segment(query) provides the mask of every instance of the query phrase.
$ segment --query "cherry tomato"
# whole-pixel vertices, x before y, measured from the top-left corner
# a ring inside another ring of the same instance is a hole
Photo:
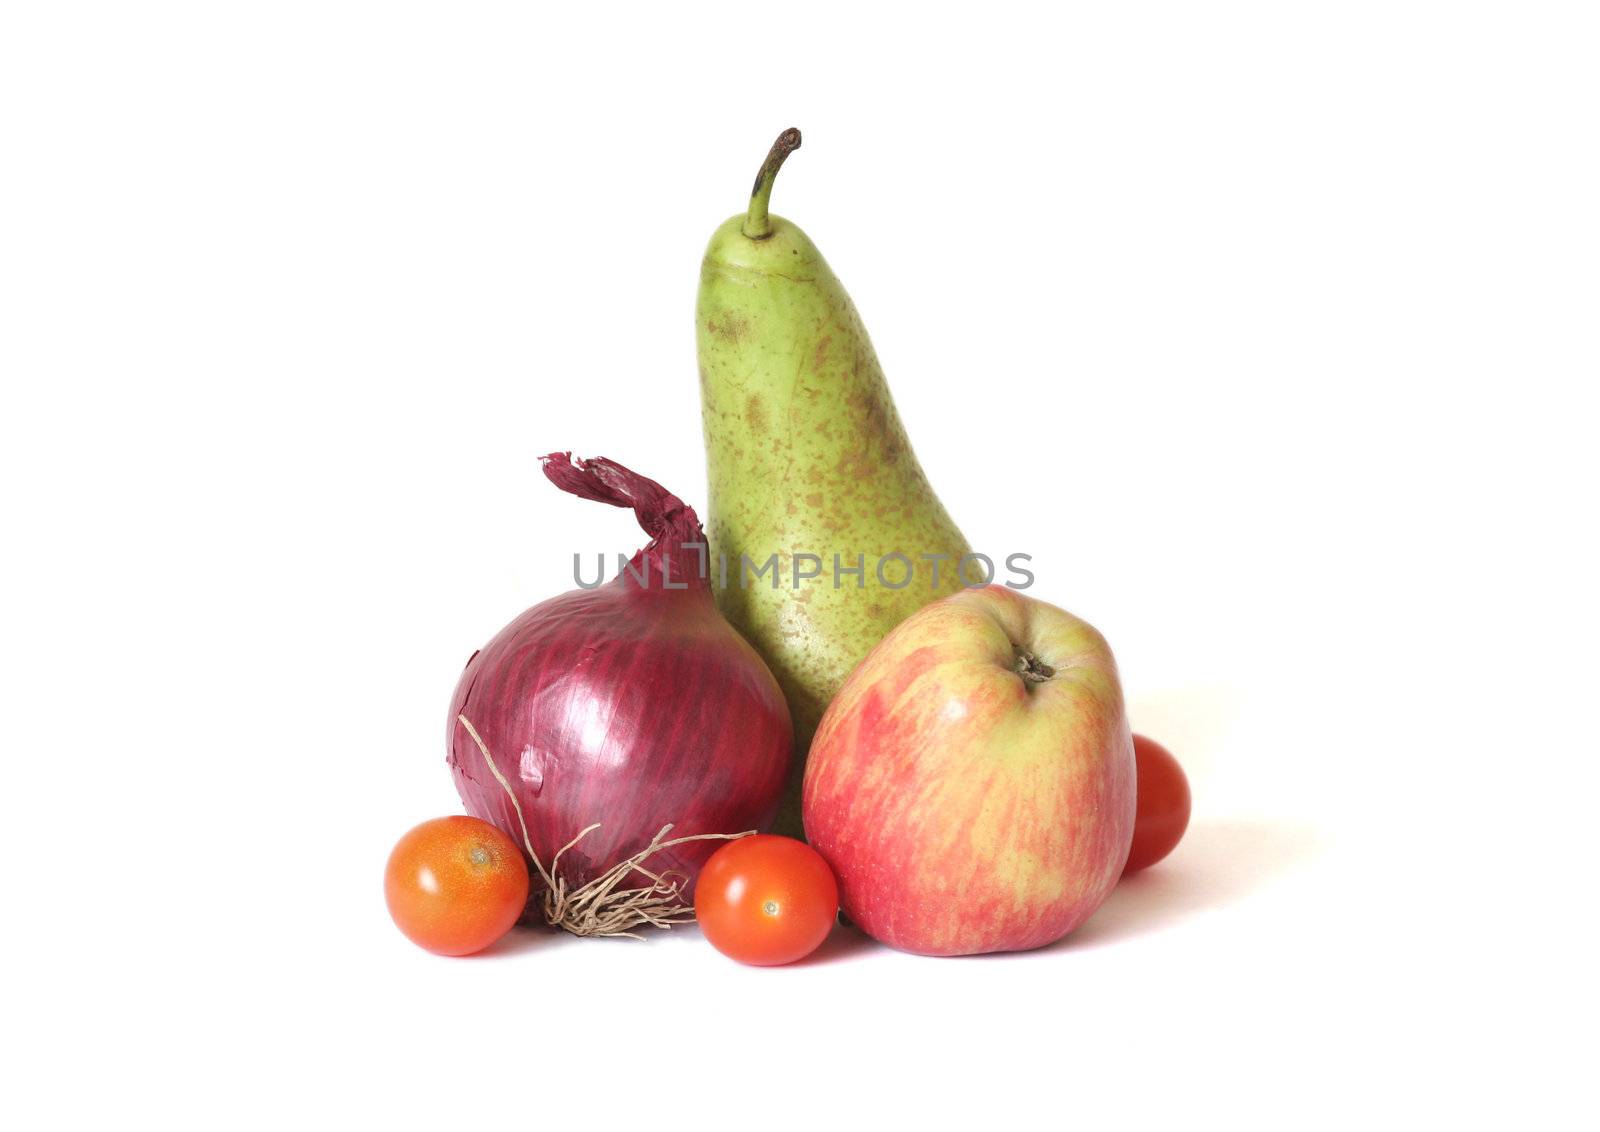
[[[1166,857],[1180,841],[1186,829],[1191,813],[1191,795],[1185,774],[1173,755],[1162,746],[1136,733],[1133,737],[1137,774],[1137,810],[1132,846],[1123,875],[1148,867]]]
[[[527,865],[518,846],[497,827],[471,816],[450,816],[421,823],[402,837],[390,855],[385,872],[385,893],[389,911],[397,926],[411,941],[436,954],[456,956],[478,952],[506,934],[524,911],[530,884]]]
[[[754,835],[730,842],[711,855],[698,878],[695,899],[696,915],[705,937],[722,953],[743,963],[762,966],[787,964],[807,956],[823,942],[835,923],[839,902],[838,887],[830,867],[818,852],[801,841],[776,835]]]

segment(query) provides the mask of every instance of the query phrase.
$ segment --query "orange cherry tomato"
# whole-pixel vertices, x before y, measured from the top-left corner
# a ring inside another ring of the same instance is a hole
[[[1136,759],[1137,783],[1136,818],[1132,845],[1123,875],[1148,867],[1166,857],[1177,846],[1185,831],[1191,814],[1191,795],[1185,774],[1173,755],[1158,743],[1136,733],[1133,738]]]
[[[730,842],[712,854],[698,877],[695,899],[696,916],[706,938],[722,953],[743,963],[766,966],[786,964],[807,956],[821,944],[834,926],[839,904],[838,886],[829,866],[818,852],[799,840],[773,835],[753,835]]]
[[[529,872],[519,847],[497,827],[470,816],[450,816],[421,823],[402,837],[390,855],[385,872],[385,894],[390,914],[401,931],[417,945],[439,955],[460,956],[480,951],[506,934],[522,914],[529,894]]]

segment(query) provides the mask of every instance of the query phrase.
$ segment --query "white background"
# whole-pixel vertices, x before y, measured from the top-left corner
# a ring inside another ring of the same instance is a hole
[[[1203,1118],[1241,1127],[1395,1126],[1460,1120],[1564,1128],[1593,1120],[1595,695],[1595,406],[1600,248],[1597,31],[1583,4],[1134,4],[1049,14],[997,5],[873,14],[851,5],[600,6],[564,17],[522,5],[8,5],[0,19],[0,343],[4,482],[4,1023],[8,1067],[0,1123],[19,1128],[150,1122],[163,1127],[1166,1127]],[[386,852],[407,827],[459,807],[442,759],[447,698],[465,658],[520,609],[570,586],[571,551],[639,545],[628,515],[561,496],[538,475],[536,455],[559,447],[616,458],[704,502],[691,312],[703,241],[737,209],[772,136],[791,123],[805,130],[773,205],[813,235],[863,311],[923,466],[975,546],[1035,554],[1039,595],[1096,622],[1118,650],[1137,728],[1167,742],[1191,773],[1197,811],[1187,841],[1062,945],[1028,956],[936,962],[840,936],[801,968],[740,969],[687,929],[641,944],[517,935],[486,958],[447,962],[414,949],[388,923],[379,885]]]

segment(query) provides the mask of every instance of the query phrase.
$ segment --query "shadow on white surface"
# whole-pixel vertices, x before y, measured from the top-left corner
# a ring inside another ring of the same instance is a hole
[[[1211,819],[1194,823],[1170,858],[1124,879],[1089,921],[1053,948],[1094,947],[1141,935],[1163,931],[1193,917],[1223,909],[1243,901],[1309,861],[1321,848],[1321,839],[1314,830],[1288,823],[1233,819]]]
[[[488,960],[519,957],[530,952],[556,949],[577,945],[592,947],[605,944],[612,946],[638,946],[638,942],[629,940],[581,940],[566,933],[546,928],[520,925],[484,951],[463,958],[471,960]],[[853,926],[838,925],[814,953],[802,960],[786,966],[796,968],[815,967],[859,958],[872,952],[882,950],[882,946]],[[648,945],[666,939],[663,934],[646,929],[644,943]],[[676,934],[699,934],[696,927],[689,925],[676,930]]]
[[[562,934],[551,929],[524,925],[517,925],[506,935],[486,949],[471,956],[463,957],[470,959],[487,960],[519,956],[525,953],[559,946],[564,942]]]
[[[1290,823],[1240,819],[1212,819],[1195,822],[1171,857],[1121,881],[1103,906],[1076,932],[1041,951],[1094,948],[1172,929],[1185,921],[1239,904],[1305,865],[1322,849],[1323,839],[1315,830]],[[887,949],[853,926],[840,924],[813,954],[789,967],[806,968],[860,960]],[[593,947],[597,941],[584,941],[551,929],[519,926],[491,947],[467,959],[488,960],[520,957],[526,953],[578,944]],[[976,957],[989,959],[1024,958],[1041,952],[1006,952]],[[647,934],[647,943],[661,939],[655,932]],[[692,925],[681,931],[698,934]]]
[[[786,966],[790,968],[806,968],[859,959],[871,953],[883,950],[883,946],[870,938],[858,928],[851,925],[840,924],[835,926],[828,938],[810,956]]]

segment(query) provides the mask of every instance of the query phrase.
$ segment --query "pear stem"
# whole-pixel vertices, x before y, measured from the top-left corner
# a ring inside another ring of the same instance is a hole
[[[742,227],[743,234],[750,239],[765,239],[773,233],[768,211],[771,194],[777,173],[788,156],[801,145],[801,134],[798,128],[791,127],[783,132],[774,143],[759,171],[752,190],[752,195],[746,219]]]

